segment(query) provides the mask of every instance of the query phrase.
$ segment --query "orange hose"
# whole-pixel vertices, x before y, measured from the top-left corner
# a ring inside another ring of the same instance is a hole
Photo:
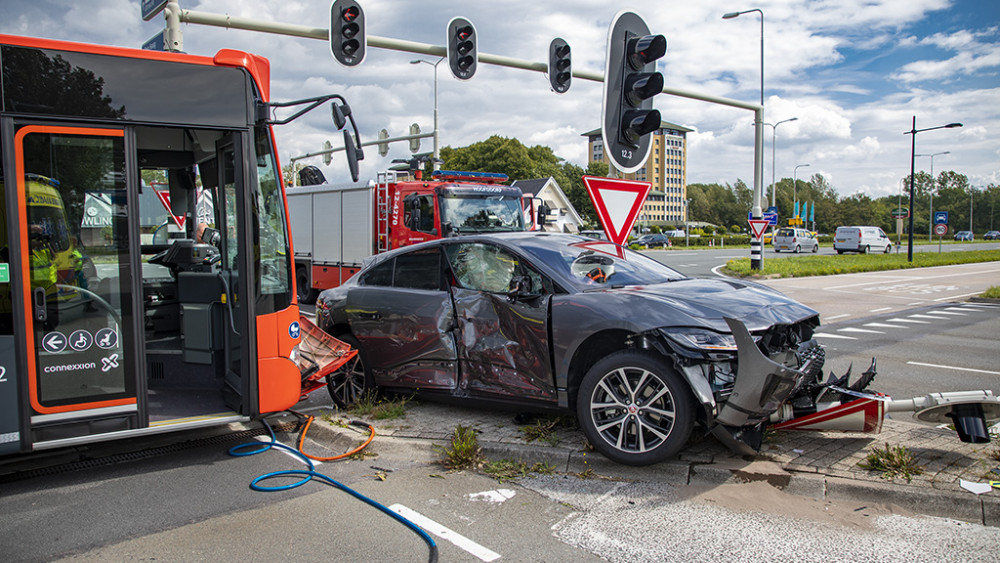
[[[307,420],[301,433],[298,444],[298,451],[307,458],[318,461],[332,461],[342,459],[359,452],[369,445],[375,436],[375,429],[370,424],[367,427],[370,433],[366,441],[356,448],[345,453],[330,457],[319,457],[310,455],[303,450],[304,439],[308,429],[315,417],[310,415]]]

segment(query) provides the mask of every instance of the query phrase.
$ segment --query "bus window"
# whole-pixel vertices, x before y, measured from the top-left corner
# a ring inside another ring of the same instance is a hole
[[[10,274],[11,276],[10,255],[6,219],[6,197],[0,197],[0,269],[0,273],[5,273],[6,277],[0,277],[0,336],[13,334],[13,329]],[[4,159],[0,158],[0,192],[4,192],[5,180],[3,164]],[[0,156],[4,145],[0,141]]]
[[[291,303],[290,268],[289,246],[285,228],[285,208],[279,184],[278,175],[267,129],[258,126],[255,135],[255,146],[257,165],[258,190],[255,205],[255,212],[259,234],[260,248],[257,256],[258,290],[259,312],[272,312],[287,308]]]

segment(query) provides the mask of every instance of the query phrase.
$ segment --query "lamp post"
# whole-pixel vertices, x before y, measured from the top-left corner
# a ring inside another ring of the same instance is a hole
[[[732,19],[744,14],[754,12],[758,12],[760,16],[760,60],[761,106],[764,106],[764,18],[762,10],[756,8],[754,9],[736,12],[730,12],[723,15],[723,19]]]
[[[928,236],[929,238],[929,242],[932,242],[933,228],[933,196],[936,189],[936,179],[933,173],[934,168],[933,165],[934,156],[950,154],[950,151],[944,151],[931,154],[916,154],[915,157],[930,157],[931,161],[930,168],[930,173],[932,180],[932,185],[929,191],[930,201],[929,228]]]
[[[787,122],[796,121],[798,117],[795,117],[779,121],[773,125],[769,123],[763,123],[763,125],[772,126],[772,191],[771,206],[776,207],[776,185],[775,181],[776,159],[776,128],[781,124]]]
[[[911,165],[909,195],[909,212],[908,235],[908,262],[913,262],[913,229],[914,219],[913,215],[914,201],[915,148],[915,138],[917,133],[937,129],[962,127],[962,123],[950,123],[945,125],[921,129],[916,129],[916,117],[913,115],[911,130],[902,134],[911,134]]]
[[[797,169],[801,167],[809,167],[811,164],[801,164],[795,166],[793,172],[793,210],[797,199]]]
[[[443,57],[434,63],[421,59],[411,60],[409,64],[418,64],[422,63],[430,65],[434,68],[434,88],[433,93],[434,101],[433,124],[433,170],[440,170],[439,139],[438,114],[438,79],[437,68],[440,63],[447,59]]]

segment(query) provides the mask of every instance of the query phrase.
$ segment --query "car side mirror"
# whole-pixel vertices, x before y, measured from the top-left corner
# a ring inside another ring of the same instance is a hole
[[[508,299],[511,303],[521,300],[528,299],[539,296],[533,293],[533,287],[532,279],[526,275],[518,275],[513,278],[510,285],[510,290],[507,294]]]

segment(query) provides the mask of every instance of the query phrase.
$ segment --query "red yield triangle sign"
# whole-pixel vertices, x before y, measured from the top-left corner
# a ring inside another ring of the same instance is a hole
[[[750,225],[753,237],[753,239],[760,239],[768,226],[770,224],[768,220],[764,219],[752,219],[748,221]]]
[[[162,204],[176,225],[183,230],[186,217],[182,215],[180,216],[174,215],[172,211],[170,199],[170,195],[168,191],[160,191],[154,189],[153,191],[155,192]]]
[[[625,180],[605,177],[583,176],[582,178],[609,240],[620,245],[624,245],[651,188],[651,183]]]

